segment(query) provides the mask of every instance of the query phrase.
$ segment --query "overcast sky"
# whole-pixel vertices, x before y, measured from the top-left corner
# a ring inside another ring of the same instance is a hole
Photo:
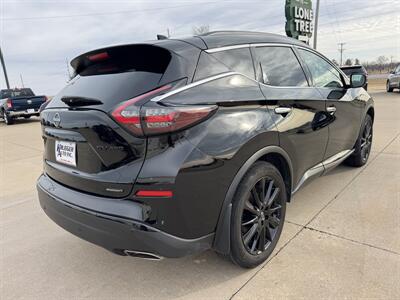
[[[165,35],[168,27],[172,37],[192,35],[192,27],[207,24],[211,30],[253,30],[284,34],[285,19],[284,10],[285,0],[217,1],[170,0],[166,1],[56,1],[15,1],[0,0],[0,43],[6,62],[11,86],[21,86],[20,74],[22,74],[25,85],[31,87],[38,94],[53,95],[65,85],[67,78],[66,59],[70,60],[80,53],[110,44],[131,43],[154,39],[157,33]],[[375,60],[380,55],[393,56],[393,60],[400,60],[400,0],[320,0],[320,23],[317,49],[332,59],[339,60],[338,43],[345,42],[345,58],[359,58],[362,62]],[[4,77],[0,71],[0,87],[5,88]]]

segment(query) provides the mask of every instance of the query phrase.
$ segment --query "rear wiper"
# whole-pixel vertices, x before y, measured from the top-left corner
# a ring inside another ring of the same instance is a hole
[[[72,107],[84,106],[95,105],[99,105],[103,104],[100,100],[88,98],[80,97],[62,97],[61,100],[63,102],[69,106]]]

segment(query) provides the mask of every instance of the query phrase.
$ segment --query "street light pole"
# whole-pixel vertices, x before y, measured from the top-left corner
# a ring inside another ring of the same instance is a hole
[[[320,0],[317,0],[316,7],[315,17],[314,30],[314,34],[313,47],[316,51],[317,47],[317,40],[318,24],[319,12]]]
[[[10,87],[7,74],[6,68],[3,56],[1,49],[1,46],[0,49],[0,59],[2,66],[3,70],[6,83],[7,89],[10,89]]]

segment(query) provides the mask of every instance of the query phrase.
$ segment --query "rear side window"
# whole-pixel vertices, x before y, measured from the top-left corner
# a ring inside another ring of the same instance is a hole
[[[249,48],[241,48],[239,49],[234,49],[228,50],[212,53],[203,52],[200,57],[195,76],[195,81],[215,75],[226,72],[232,71],[240,73],[254,79],[254,70],[253,63],[251,55]]]
[[[299,49],[300,55],[306,64],[313,78],[314,86],[318,87],[337,88],[343,87],[343,85],[339,71],[337,70],[329,63],[324,59],[317,55],[307,50]]]
[[[256,56],[256,60],[262,73],[262,82],[268,85],[275,86],[308,86],[308,82],[299,62],[296,57],[292,49],[288,47],[256,47],[254,50]]]
[[[213,56],[233,71],[238,72],[247,76],[254,79],[254,70],[253,63],[251,55],[249,48],[241,48],[239,49],[235,49],[212,53],[212,57]]]

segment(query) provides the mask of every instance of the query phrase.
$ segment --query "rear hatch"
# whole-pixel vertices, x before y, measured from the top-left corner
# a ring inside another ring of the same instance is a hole
[[[51,100],[41,113],[42,121],[42,131],[45,143],[45,172],[51,177],[62,184],[78,190],[97,195],[119,198],[129,196],[146,156],[147,138],[136,136],[124,128],[112,117],[112,113],[120,103],[156,89],[167,80],[184,80],[185,75],[178,71],[171,77],[165,78],[171,67],[177,70],[185,68],[176,68],[181,62],[180,57],[173,52],[158,46],[142,44],[101,49],[84,54],[74,59],[71,63],[76,72],[76,77],[57,95]]]

